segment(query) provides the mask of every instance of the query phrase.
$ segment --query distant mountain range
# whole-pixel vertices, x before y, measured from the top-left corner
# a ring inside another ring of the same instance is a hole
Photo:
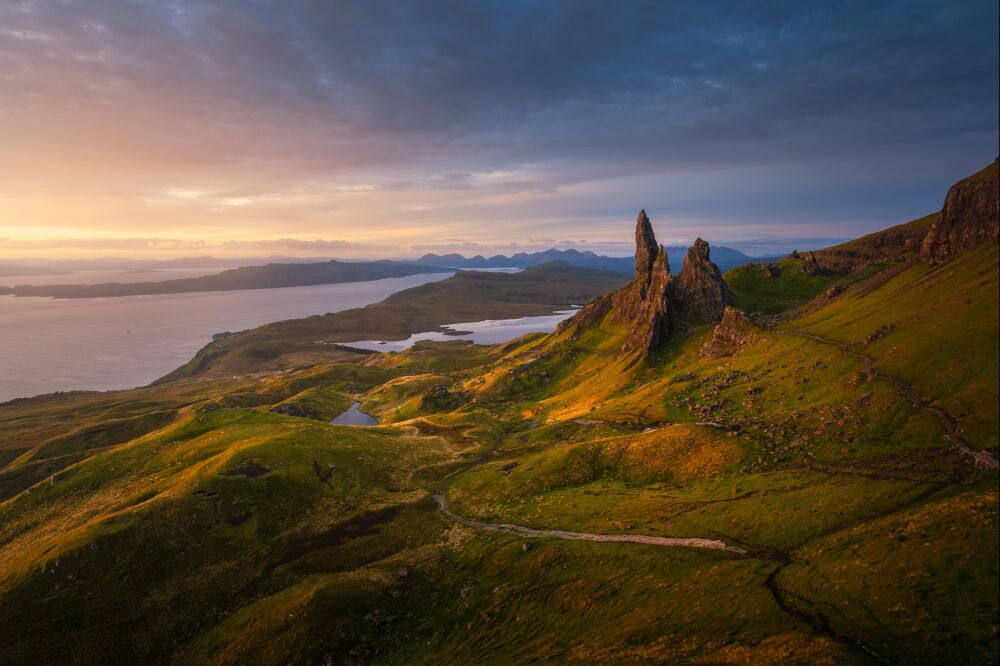
[[[625,273],[632,273],[634,269],[634,257],[610,257],[596,254],[590,251],[566,250],[549,249],[541,252],[529,253],[518,253],[510,256],[496,255],[488,258],[481,255],[468,258],[456,253],[442,255],[434,254],[426,254],[412,263],[420,265],[465,269],[504,268],[522,268],[554,261],[560,261],[571,265],[601,270]],[[771,258],[760,258],[752,257],[733,249],[721,246],[712,246],[712,260],[723,272],[744,264],[774,260]],[[681,269],[687,249],[686,247],[665,247],[672,272],[677,272]]]

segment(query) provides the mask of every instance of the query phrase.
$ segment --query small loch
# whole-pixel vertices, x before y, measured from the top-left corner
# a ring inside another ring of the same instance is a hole
[[[346,411],[329,422],[332,424],[341,425],[360,426],[364,427],[377,426],[378,422],[371,416],[365,413],[360,410],[360,402],[354,402]]]

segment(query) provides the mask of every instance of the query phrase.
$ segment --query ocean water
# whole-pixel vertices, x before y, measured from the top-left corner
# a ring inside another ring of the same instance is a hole
[[[121,389],[144,385],[172,371],[190,359],[217,332],[243,330],[276,321],[343,310],[374,303],[395,292],[448,277],[449,272],[363,282],[274,289],[83,299],[60,299],[0,296],[0,401],[57,391]],[[90,276],[94,281],[121,280],[108,273]],[[59,282],[83,282],[80,274],[61,276]],[[145,279],[167,279],[165,272],[146,274]],[[168,277],[179,277],[177,270]]]

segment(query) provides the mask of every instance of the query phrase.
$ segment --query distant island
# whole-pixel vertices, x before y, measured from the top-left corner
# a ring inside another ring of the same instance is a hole
[[[0,287],[0,293],[27,296],[65,298],[82,298],[169,294],[211,291],[225,291],[278,288],[367,281],[430,273],[449,272],[447,268],[424,266],[383,261],[348,263],[332,260],[325,262],[299,264],[295,263],[278,263],[237,268],[206,276],[160,281],[129,283],[108,283],[88,285],[76,284]]]
[[[486,257],[479,255],[469,258],[459,254],[427,254],[411,262],[394,261],[344,262],[334,260],[306,263],[293,261],[241,267],[206,276],[168,280],[130,283],[73,284],[0,286],[0,294],[61,298],[88,298],[277,288],[366,281],[413,275],[473,269],[524,268],[558,262],[581,268],[627,274],[633,272],[632,259],[627,257],[610,257],[587,251],[550,249],[539,252]],[[718,247],[713,250],[717,265],[724,271],[749,263],[771,260],[751,257],[731,248]],[[666,247],[667,256],[677,267],[682,263],[686,248]],[[132,273],[142,271],[151,269],[131,269]]]

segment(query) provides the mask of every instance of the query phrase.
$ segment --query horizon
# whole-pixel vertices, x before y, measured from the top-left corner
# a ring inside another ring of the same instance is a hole
[[[626,257],[635,212],[645,206],[666,245],[681,245],[700,235],[737,250],[755,246],[759,257],[856,237],[937,211],[949,184],[988,165],[997,155],[997,5],[987,2],[847,3],[833,7],[797,5],[728,9],[639,3],[621,9],[593,3],[422,4],[234,5],[224,2],[135,2],[67,7],[42,0],[0,6],[1,105],[0,259],[118,256],[149,259],[204,254],[225,257],[262,255],[331,256],[350,260],[420,256],[425,253],[499,254],[570,248]]]
[[[385,256],[377,255],[356,257],[327,254],[294,254],[272,253],[265,254],[215,253],[177,253],[131,256],[120,254],[55,256],[50,255],[30,256],[0,256],[0,264],[54,266],[69,264],[127,262],[142,264],[218,259],[228,263],[239,261],[329,261],[358,262],[382,260],[400,262],[415,261],[428,256],[458,255],[467,260],[478,258],[490,259],[501,256],[511,257],[521,254],[536,254],[553,251],[562,252],[573,251],[611,258],[628,258],[634,256],[634,251],[625,251],[626,242],[617,243],[610,249],[602,251],[603,246],[590,246],[564,242],[530,247],[511,246],[506,249],[483,248],[461,251],[424,251]],[[809,251],[838,244],[852,240],[847,238],[765,239],[726,241],[707,239],[711,247],[734,250],[754,259],[765,259],[788,255],[794,250]],[[682,239],[663,246],[669,249],[683,249],[691,246],[695,240]]]

